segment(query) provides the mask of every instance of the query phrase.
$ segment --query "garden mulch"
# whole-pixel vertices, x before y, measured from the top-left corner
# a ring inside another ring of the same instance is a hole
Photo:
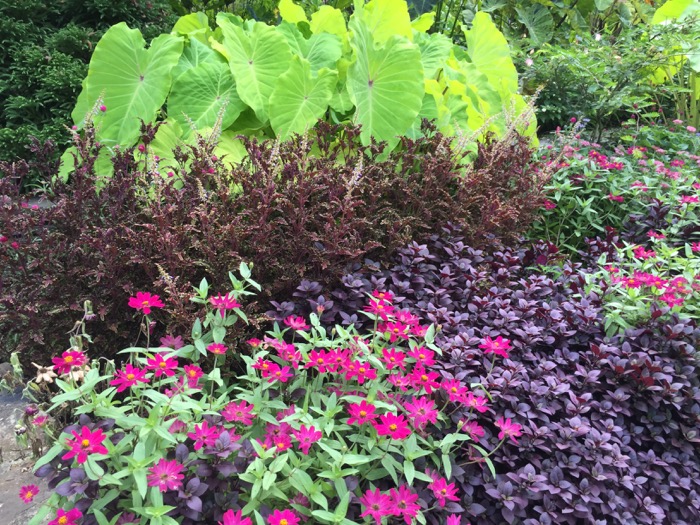
[[[26,525],[38,510],[44,500],[49,496],[46,484],[41,480],[35,477],[32,472],[33,460],[29,449],[21,449],[15,441],[15,425],[20,419],[27,404],[19,395],[0,394],[0,525]],[[31,504],[26,504],[18,497],[20,486],[34,484],[40,487],[40,493]]]

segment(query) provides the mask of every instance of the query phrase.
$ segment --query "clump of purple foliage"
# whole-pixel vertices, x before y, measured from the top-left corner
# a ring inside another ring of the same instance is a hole
[[[392,264],[384,269],[370,260],[343,278],[343,287],[326,293],[318,283],[304,281],[297,289],[294,302],[274,303],[276,317],[317,312],[324,323],[362,324],[364,320],[348,313],[358,310],[373,289],[390,290],[396,295],[396,306],[406,308],[439,326],[437,343],[445,352],[436,367],[444,377],[482,383],[493,395],[490,414],[503,414],[524,426],[518,447],[511,443],[492,456],[497,472],[496,479],[465,450],[465,463],[452,471],[462,490],[462,504],[472,523],[540,525],[561,523],[693,525],[700,522],[700,365],[696,348],[700,332],[693,322],[655,312],[647,323],[612,338],[605,337],[601,299],[594,295],[581,297],[586,267],[581,263],[562,262],[557,272],[542,273],[527,267],[558,259],[557,248],[543,243],[530,248],[494,248],[480,251],[469,246],[449,227],[442,236],[434,235],[426,244],[412,244],[399,251]],[[477,347],[483,337],[500,335],[513,341],[509,359],[499,359],[490,374],[491,360]],[[617,239],[611,231],[607,238],[589,242],[589,252],[606,252]],[[452,414],[453,422],[477,417],[465,411]]]

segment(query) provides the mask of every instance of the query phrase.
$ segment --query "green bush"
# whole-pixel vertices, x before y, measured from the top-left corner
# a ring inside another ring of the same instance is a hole
[[[0,0],[0,15],[3,21],[3,35],[0,39],[0,161],[9,161],[27,157],[27,147],[30,136],[64,145],[71,143],[65,126],[70,124],[70,112],[80,91],[80,82],[87,72],[87,64],[93,49],[107,27],[122,20],[141,29],[147,39],[172,26],[174,16],[167,2],[160,0],[65,0],[47,3],[34,0]],[[30,177],[25,181],[31,184],[35,180]]]

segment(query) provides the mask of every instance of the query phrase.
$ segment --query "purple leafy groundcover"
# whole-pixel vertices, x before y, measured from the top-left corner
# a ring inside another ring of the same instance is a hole
[[[586,267],[564,261],[557,272],[540,273],[527,267],[558,258],[555,247],[543,244],[528,248],[472,249],[449,226],[442,236],[433,236],[425,245],[412,244],[399,251],[388,270],[371,261],[343,278],[343,288],[324,294],[319,284],[305,281],[297,288],[295,302],[275,303],[274,317],[317,312],[324,323],[362,324],[364,320],[347,313],[359,310],[373,289],[390,290],[397,296],[395,303],[439,326],[437,342],[445,353],[437,368],[444,377],[482,383],[493,396],[488,417],[500,413],[524,426],[519,445],[506,444],[492,457],[498,474],[495,481],[485,466],[470,460],[469,450],[464,451],[463,464],[452,471],[462,490],[462,505],[472,524],[643,524],[694,525],[700,522],[700,386],[697,347],[700,331],[692,321],[659,314],[646,324],[627,331],[623,336],[605,337],[600,299],[596,296],[580,297]],[[491,359],[477,348],[483,337],[500,335],[513,341],[509,359],[498,359],[491,373]],[[453,414],[453,422],[480,419],[466,411]],[[496,440],[485,424],[486,435],[479,441]],[[600,251],[600,240],[589,247]]]

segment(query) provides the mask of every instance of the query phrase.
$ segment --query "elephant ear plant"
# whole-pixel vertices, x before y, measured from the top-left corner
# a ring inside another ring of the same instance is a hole
[[[148,339],[151,310],[164,306],[159,297],[140,291],[128,303],[143,314],[145,345],[122,351],[127,360],[112,374],[93,360],[92,369],[76,380],[67,361],[87,367],[86,349],[69,351],[55,359],[57,373],[69,372],[55,382],[61,390],[49,411],[70,406],[76,421],[56,436],[52,447],[36,464],[36,475],[47,479],[54,493],[31,524],[56,516],[53,522],[87,525],[141,524],[162,525],[205,523],[257,525],[297,524],[310,519],[320,524],[391,523],[460,523],[460,496],[451,477],[458,468],[455,459],[465,446],[471,451],[470,458],[495,475],[488,452],[452,421],[456,412],[476,407],[481,415],[488,395],[480,385],[442,378],[427,369],[441,351],[433,344],[435,327],[422,325],[418,317],[392,306],[392,295],[376,293],[361,312],[375,328],[362,338],[352,327],[325,330],[314,314],[309,320],[291,315],[265,337],[248,341],[245,348],[229,348],[226,330],[244,317],[239,301],[258,287],[245,264],[240,266],[241,281],[231,274],[232,292],[210,296],[208,282],[202,281],[193,300],[208,307],[208,314],[193,325],[190,345],[173,336],[154,347]],[[494,422],[483,419],[500,429],[498,447],[520,435],[519,426],[504,417]],[[238,377],[227,377],[226,370],[240,370]]]
[[[173,163],[172,148],[195,140],[196,132],[215,135],[218,146],[217,154],[233,164],[244,154],[237,138],[239,134],[284,140],[306,132],[319,121],[361,125],[361,143],[366,146],[373,140],[396,146],[402,136],[419,138],[423,119],[435,120],[438,130],[447,136],[464,135],[465,143],[489,132],[502,137],[510,124],[505,114],[525,115],[522,125],[532,137],[537,123],[518,91],[518,77],[507,42],[486,13],[478,13],[465,37],[467,49],[457,46],[443,34],[428,34],[430,17],[411,21],[405,0],[358,0],[348,21],[340,10],[324,5],[309,17],[290,0],[280,2],[281,23],[275,26],[219,12],[214,31],[203,12],[183,16],[168,34],[160,35],[147,46],[140,32],[121,23],[110,28],[96,46],[72,116],[77,130],[94,119],[105,160],[116,147],[127,148],[137,145],[140,123],[163,122],[155,139],[139,148],[140,153],[159,164],[163,174]],[[70,175],[74,150],[68,149],[63,157],[63,177]],[[109,162],[98,163],[108,174]]]

